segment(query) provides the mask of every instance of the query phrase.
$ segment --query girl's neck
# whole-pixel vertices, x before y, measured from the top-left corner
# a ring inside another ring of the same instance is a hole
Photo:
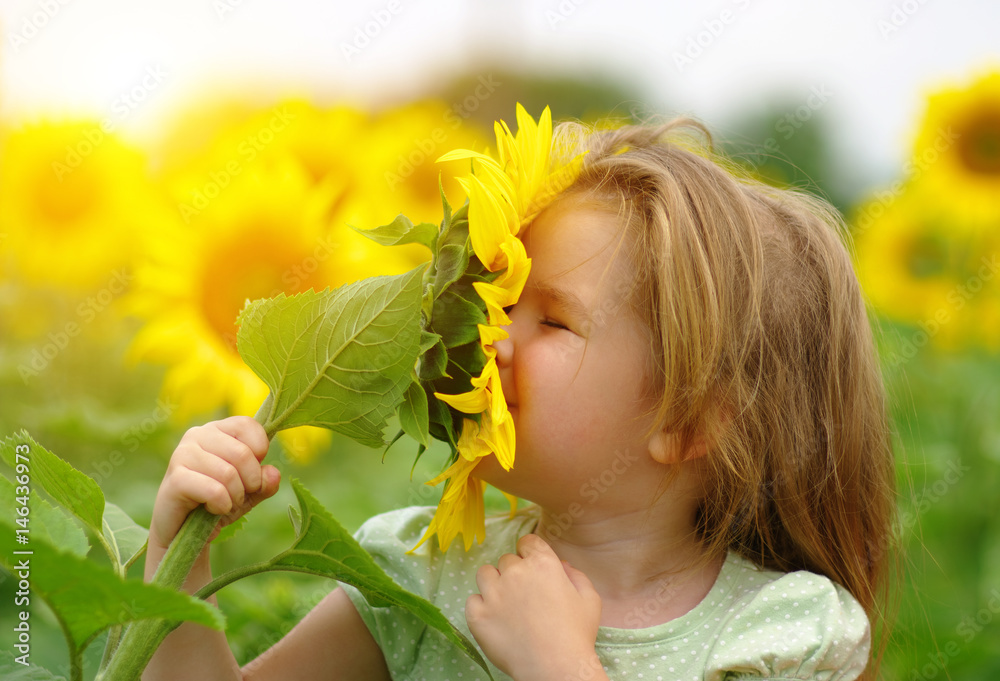
[[[586,574],[602,598],[602,626],[625,628],[644,628],[674,619],[693,609],[710,591],[720,571],[724,556],[707,556],[694,531],[693,514],[678,513],[679,509],[645,508],[605,515],[593,512],[580,514],[574,518],[565,513],[550,513],[544,509],[536,533],[548,542],[560,558]]]

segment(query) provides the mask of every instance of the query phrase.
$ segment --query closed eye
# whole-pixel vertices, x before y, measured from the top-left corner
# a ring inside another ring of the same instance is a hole
[[[547,318],[541,320],[541,324],[552,328],[568,330],[568,327],[554,320]]]

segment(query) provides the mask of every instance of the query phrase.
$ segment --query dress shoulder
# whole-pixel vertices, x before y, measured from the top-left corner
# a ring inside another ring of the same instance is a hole
[[[537,513],[529,508],[515,514],[486,518],[486,541],[465,551],[461,541],[455,541],[447,552],[441,552],[434,537],[414,549],[424,534],[435,512],[435,507],[408,507],[373,516],[354,534],[355,538],[381,568],[401,587],[430,601],[468,638],[472,640],[464,615],[465,600],[476,591],[475,572],[481,564],[496,562],[500,555],[513,550],[519,537],[532,530],[537,522]],[[441,675],[446,669],[454,669],[457,676],[470,679],[482,678],[479,668],[456,652],[454,645],[411,613],[396,607],[376,607],[369,604],[361,592],[353,586],[341,584],[382,651],[393,678],[448,678]],[[492,668],[495,678],[502,678],[497,670]]]
[[[762,570],[741,558],[740,582],[735,601],[718,626],[718,633],[709,655],[705,679],[715,681],[726,679],[817,679],[825,681],[853,681],[863,672],[868,662],[871,642],[869,621],[860,603],[845,589],[824,576],[805,571],[781,573]]]

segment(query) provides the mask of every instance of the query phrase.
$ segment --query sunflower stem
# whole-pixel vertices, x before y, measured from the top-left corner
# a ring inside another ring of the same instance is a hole
[[[195,561],[200,554],[219,520],[219,516],[212,514],[202,505],[191,512],[170,544],[152,579],[152,583],[179,591]],[[135,621],[128,627],[106,669],[97,676],[98,680],[130,681],[137,680],[161,642],[177,624],[163,619],[146,619]]]
[[[209,512],[202,504],[189,514],[168,547],[152,579],[153,584],[180,591],[195,561],[204,549],[213,531],[218,524],[220,517]],[[134,621],[126,630],[106,667],[98,675],[96,681],[133,681],[138,678],[165,637],[178,626],[179,622],[160,619],[147,619]],[[254,418],[261,424],[271,411],[272,398],[269,394]],[[277,428],[272,425],[270,430],[264,425],[270,440]]]

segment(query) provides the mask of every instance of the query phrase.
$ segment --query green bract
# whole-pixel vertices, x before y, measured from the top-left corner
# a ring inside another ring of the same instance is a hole
[[[418,457],[425,450],[431,437],[450,444],[453,460],[457,455],[457,443],[464,418],[479,419],[476,415],[465,415],[435,398],[433,393],[460,394],[472,389],[471,378],[480,374],[487,361],[481,346],[478,325],[488,323],[485,304],[473,288],[473,282],[492,282],[498,275],[486,270],[475,255],[469,238],[468,201],[454,213],[442,191],[443,221],[430,239],[428,224],[415,225],[402,214],[389,224],[375,229],[357,231],[378,242],[391,245],[418,242],[430,248],[433,257],[423,276],[420,353],[412,380],[399,411],[401,430],[419,442]]]

